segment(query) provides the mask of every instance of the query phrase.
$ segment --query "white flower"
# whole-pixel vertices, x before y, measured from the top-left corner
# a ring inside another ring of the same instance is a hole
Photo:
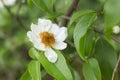
[[[3,0],[3,1],[6,6],[10,6],[14,4],[16,1],[17,0]],[[0,0],[0,8],[3,8],[4,6],[2,2],[2,0]]]
[[[120,27],[116,25],[116,26],[113,27],[113,33],[118,34],[120,31]]]
[[[28,30],[27,35],[32,43],[33,43],[35,48],[39,50],[46,52],[44,53],[46,57],[50,62],[55,63],[57,61],[58,57],[56,53],[53,49],[53,48],[55,49],[62,50],[66,48],[67,46],[68,45],[64,42],[62,42],[66,39],[67,35],[67,28],[65,27],[60,27],[56,24],[53,24],[50,20],[44,19],[40,19],[39,18],[38,23],[37,25],[33,24],[31,26],[31,31],[29,31]]]

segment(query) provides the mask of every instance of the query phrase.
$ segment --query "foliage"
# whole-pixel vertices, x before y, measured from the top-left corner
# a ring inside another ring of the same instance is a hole
[[[120,45],[120,33],[116,34],[113,31],[113,27],[117,25],[118,27],[120,24],[120,0],[21,0],[17,0],[14,5],[10,6],[4,6],[4,8],[0,8],[0,45],[1,43],[0,50],[0,80],[9,80],[7,79],[14,80],[54,80],[52,79],[59,80],[119,80],[120,70],[117,65],[120,62],[118,58],[119,56],[120,48],[119,43]],[[27,37],[27,32],[30,28],[31,23],[36,23],[38,19],[39,18],[46,18],[51,20],[58,25],[67,27],[68,31],[68,37],[65,42],[68,44],[66,49],[61,51],[54,49],[53,50],[57,53],[58,57],[58,58],[57,62],[53,63],[49,62],[45,56],[43,51],[40,51],[34,48],[33,44],[30,43],[28,38]]]

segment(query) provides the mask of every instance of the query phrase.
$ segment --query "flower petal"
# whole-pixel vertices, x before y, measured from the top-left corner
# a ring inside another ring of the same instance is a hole
[[[55,63],[56,62],[58,57],[56,53],[55,54],[55,50],[54,52],[51,48],[47,48],[45,52],[45,55],[49,62],[50,60],[51,63]]]
[[[28,37],[31,42],[36,42],[37,38],[38,37],[35,37],[34,33],[32,31],[28,31],[27,34]]]
[[[31,29],[32,31],[35,35],[39,35],[39,34],[41,31],[41,29],[36,25],[32,23],[31,25]]]
[[[42,45],[40,38],[37,38],[35,34],[34,36],[34,32],[33,34],[32,31],[28,31],[27,34],[27,35],[30,40],[34,45],[35,48],[39,50],[45,51],[46,48],[45,47],[43,43]]]
[[[45,45],[41,43],[35,42],[34,45],[35,48],[42,51],[45,51],[46,49]]]
[[[38,22],[38,26],[42,27],[43,29],[43,31],[48,31],[50,28],[52,24],[53,23],[49,20],[45,19],[39,19]]]
[[[64,41],[67,37],[68,33],[67,35],[67,28],[65,27],[61,27],[59,30],[59,32],[57,36],[56,38],[55,36],[56,41],[59,42]]]
[[[53,33],[55,37],[58,35],[60,27],[59,29],[59,26],[56,24],[52,24],[51,28],[50,29],[50,33]]]
[[[53,48],[60,50],[62,50],[66,48],[67,46],[68,45],[64,42],[56,42],[53,46]]]

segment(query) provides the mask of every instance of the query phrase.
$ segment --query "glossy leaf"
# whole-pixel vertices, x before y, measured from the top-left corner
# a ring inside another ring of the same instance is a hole
[[[40,65],[41,64],[37,61],[34,60],[30,62],[28,66],[28,69],[30,76],[31,74],[32,80],[41,80]]]
[[[33,48],[32,47],[29,51],[29,56],[33,59],[38,59],[39,57],[39,53]]]
[[[73,77],[73,80],[81,80],[81,78],[78,72],[75,70],[71,68],[72,73]]]
[[[82,60],[86,60],[85,59],[84,46],[83,48],[84,44],[84,37],[86,34],[88,30],[88,29],[93,22],[94,22],[96,18],[96,14],[97,13],[93,12],[91,13],[90,13],[82,17],[81,18],[75,27],[74,34],[74,43],[77,51]]]
[[[41,53],[37,52],[34,48],[30,50],[34,50],[31,52],[34,52],[34,54],[39,54],[37,59],[39,60],[39,61],[47,72],[56,79],[59,80],[73,80],[72,75],[66,63],[66,61],[64,57],[60,51],[56,51],[57,55],[58,55],[58,59],[56,63],[53,63],[49,62],[47,58],[45,57],[44,52],[39,52]]]
[[[85,78],[85,80],[101,80],[101,74],[100,70],[99,65],[96,59],[92,58],[90,59],[83,64],[83,74]]]
[[[72,23],[76,21],[75,20],[80,18],[80,17],[89,13],[95,12],[96,11],[88,10],[84,10],[80,11],[82,10],[79,11],[74,13],[71,18],[69,24],[69,25],[74,24]]]
[[[85,15],[96,11],[88,10],[81,10],[76,12],[75,12],[70,19],[68,26],[68,37],[69,39],[73,39],[73,34],[75,26],[74,28],[75,25],[74,22],[76,22],[76,20],[81,19],[79,18]]]
[[[100,65],[102,75],[103,79],[104,80],[111,80],[113,70],[117,62],[117,57],[115,56],[117,56],[112,46],[105,40],[101,38],[101,39],[98,40],[95,47],[95,57],[98,61]]]
[[[95,41],[94,40],[94,33],[95,35],[94,31],[90,30],[88,30],[88,31],[84,37],[84,47],[83,45],[84,49],[85,56],[89,56],[92,52],[94,45]]]
[[[31,77],[28,71],[28,69],[22,76],[20,79],[21,80],[31,80]]]
[[[120,22],[120,0],[107,0],[105,6],[104,5],[105,19],[105,23],[106,31],[109,32],[110,32],[111,28],[116,25]]]
[[[58,61],[54,64],[48,61],[44,55],[45,54],[40,54],[40,58],[41,56],[40,61],[41,63],[47,72],[51,75],[58,80],[74,80],[72,78],[72,74],[71,73],[67,66],[66,62],[62,54],[63,53],[61,53],[58,51],[55,52],[57,53],[59,57],[58,56]]]
[[[53,4],[54,0],[32,0],[35,5],[41,9],[49,13],[52,13]],[[48,5],[48,3],[49,3],[49,4]]]

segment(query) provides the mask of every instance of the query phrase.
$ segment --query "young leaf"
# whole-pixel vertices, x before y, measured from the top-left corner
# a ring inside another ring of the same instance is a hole
[[[113,26],[117,25],[120,21],[120,0],[107,0],[105,6],[104,5],[105,19],[105,23],[106,31],[109,32],[111,31],[109,30],[111,30]]]
[[[90,59],[84,63],[83,68],[83,74],[85,78],[85,80],[101,80],[101,74],[100,70],[99,65],[96,59],[92,58]]]
[[[81,18],[75,27],[74,34],[74,43],[77,51],[82,60],[85,60],[85,56],[84,53],[85,55],[84,50],[84,46],[83,48],[84,44],[84,38],[83,38],[86,34],[88,30],[88,29],[93,22],[95,21],[96,17],[97,17],[95,12],[91,12],[93,13],[90,13],[86,15],[85,15],[82,17]]]
[[[81,80],[81,78],[78,72],[75,70],[71,68],[71,71],[73,76],[73,80]]]
[[[58,59],[56,63],[53,63],[49,62],[47,58],[45,57],[44,52],[39,52],[41,53],[37,52],[34,48],[30,50],[34,50],[31,52],[34,52],[34,54],[39,54],[38,58],[37,58],[47,72],[56,79],[59,80],[73,80],[72,75],[67,65],[64,57],[60,51],[56,51],[57,55],[58,55]]]
[[[32,0],[35,5],[39,8],[51,14],[52,12],[53,4],[54,0]]]
[[[29,74],[28,69],[22,76],[20,79],[21,80],[31,80],[31,76]]]
[[[75,12],[70,19],[68,26],[68,37],[69,39],[73,39],[73,34],[75,26],[74,28],[75,25],[74,22],[81,17],[85,15],[96,11],[88,10],[81,10],[76,12]]]
[[[34,49],[36,48],[31,48],[29,51],[29,56],[33,59],[38,59],[39,57],[39,53]]]
[[[94,33],[95,35],[94,31],[88,30],[88,31],[84,37],[84,47],[83,45],[84,49],[85,56],[89,56],[92,52],[95,41],[94,43]]]
[[[72,75],[66,63],[65,59],[60,51],[56,51],[56,52],[58,56],[58,61],[55,63],[54,64],[48,61],[46,57],[45,57],[43,53],[40,53],[40,57],[39,60],[47,72],[55,78],[55,79],[60,80],[73,80]]]
[[[30,76],[31,74],[32,80],[41,80],[40,67],[40,63],[37,61],[34,60],[30,62],[28,66],[28,69]]]
[[[80,11],[82,10],[79,11],[74,13],[71,18],[69,24],[70,25],[72,25],[75,20],[80,18],[82,16],[96,11],[88,10],[84,10]]]
[[[117,57],[115,56],[117,56],[112,46],[105,40],[101,38],[101,39],[98,40],[95,47],[95,57],[98,61],[100,65],[102,76],[104,80],[111,80],[112,75],[113,71],[114,68],[117,62]]]

